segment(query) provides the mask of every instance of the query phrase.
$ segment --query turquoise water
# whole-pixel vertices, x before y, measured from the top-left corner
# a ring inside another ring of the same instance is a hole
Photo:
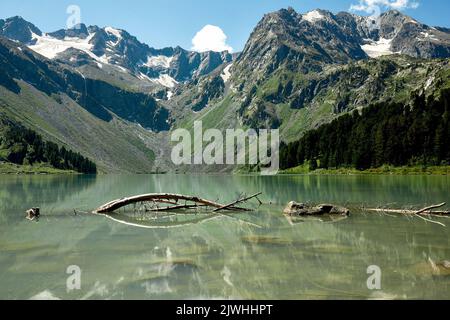
[[[347,176],[288,176],[266,177],[252,176],[160,175],[120,176],[0,176],[0,299],[60,298],[65,299],[359,299],[383,298],[392,299],[450,299],[450,278],[447,272],[432,265],[450,259],[450,221],[445,217],[436,220],[449,226],[445,228],[416,218],[370,213],[362,208],[383,206],[420,208],[425,205],[450,201],[450,181],[449,177]],[[223,216],[190,215],[158,217],[120,214],[115,218],[127,219],[148,228],[125,225],[107,218],[86,213],[111,200],[127,196],[153,192],[183,193],[228,203],[238,198],[241,193],[251,194],[262,192],[263,205],[252,202],[255,212]],[[303,202],[324,203],[329,202],[349,207],[353,213],[350,218],[338,221],[314,220],[289,222],[282,214],[284,206],[291,200]],[[74,265],[81,269],[80,290],[67,291],[67,268]],[[369,290],[367,286],[367,268],[374,265],[381,269],[381,290]],[[36,206],[41,208],[42,216],[38,223],[25,220],[25,210]]]

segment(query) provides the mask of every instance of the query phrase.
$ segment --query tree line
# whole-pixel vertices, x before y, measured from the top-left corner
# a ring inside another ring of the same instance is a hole
[[[42,137],[34,131],[21,126],[6,120],[0,119],[0,149],[6,150],[5,159],[12,163],[20,165],[28,164],[31,165],[38,163],[47,163],[56,169],[76,171],[80,173],[91,174],[97,173],[96,164],[78,153],[66,149],[64,146],[60,148],[57,144],[47,141],[43,141]]]
[[[398,103],[380,103],[342,116],[330,123],[308,132],[299,140],[288,144],[281,144],[280,154],[281,168],[286,169],[309,163],[311,170],[349,167],[363,170],[380,167],[384,165],[400,166],[411,165],[450,165],[450,132],[449,119],[450,89],[441,90],[439,98],[427,98],[414,92],[410,104]]]

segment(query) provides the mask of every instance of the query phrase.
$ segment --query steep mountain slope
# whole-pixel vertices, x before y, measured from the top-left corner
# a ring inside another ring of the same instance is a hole
[[[33,34],[40,36],[42,36],[42,32],[33,24],[24,20],[23,18],[17,16],[15,17],[9,18],[5,20],[0,19],[0,35],[23,43],[33,43]]]
[[[120,171],[145,172],[156,170],[154,166],[158,143],[155,132],[168,129],[168,111],[160,106],[151,96],[118,88],[105,82],[85,78],[80,74],[64,66],[46,59],[23,46],[0,37],[0,110],[7,116],[42,134],[47,139],[69,147],[94,160],[101,171],[114,172]]]
[[[191,52],[180,48],[152,49],[123,30],[81,25],[73,29],[44,34],[33,25],[18,17],[0,21],[0,34],[15,40],[0,39],[0,106],[6,115],[39,132],[47,139],[69,147],[96,161],[101,172],[144,172],[173,169],[170,160],[169,130],[182,127],[192,130],[194,121],[203,120],[203,129],[260,128],[280,128],[282,139],[287,142],[296,140],[306,132],[349,112],[362,109],[372,104],[391,101],[408,104],[412,93],[434,96],[450,84],[450,30],[430,27],[396,11],[385,12],[377,20],[348,13],[335,14],[321,9],[301,14],[290,8],[265,15],[255,28],[241,54]]]
[[[447,143],[450,139],[449,113],[450,99],[450,88],[441,90],[438,97],[433,96],[426,100],[423,95],[412,94],[411,101],[407,106],[401,103],[388,103],[376,104],[366,108],[360,113],[348,114],[315,130],[310,131],[298,141],[281,147],[280,154],[282,169],[311,164],[311,168],[315,170],[318,166],[323,169],[336,168],[355,168],[360,170],[375,169],[386,165],[399,166],[446,166],[450,164],[450,149]]]
[[[167,123],[168,115],[167,111],[159,107],[154,99],[147,95],[129,92],[114,87],[107,83],[86,78],[82,75],[56,63],[49,62],[33,52],[10,41],[0,38],[1,80],[4,84],[10,84],[6,87],[17,94],[20,90],[13,79],[20,79],[31,84],[37,89],[49,95],[60,93],[64,93],[84,107],[88,111],[97,117],[105,121],[110,121],[114,114],[124,119],[135,122],[149,129],[156,131],[165,130],[169,128]]]
[[[413,57],[424,58],[446,58],[450,56],[450,30],[427,26],[410,17],[405,15],[398,11],[394,10],[384,13],[377,19],[362,17],[343,12],[336,15],[336,21],[340,24],[343,29],[356,34],[360,37],[360,42],[364,51],[371,57],[395,53],[400,54],[405,54]]]
[[[33,167],[37,166],[42,167],[42,166],[62,170],[72,170],[80,173],[93,174],[97,173],[96,165],[89,160],[74,152],[63,147],[59,148],[55,143],[42,140],[42,137],[35,132],[22,126],[21,125],[6,118],[0,112],[0,163],[6,163],[9,165],[28,165]]]
[[[314,128],[352,110],[363,108],[374,102],[407,100],[413,91],[424,91],[428,94],[433,94],[448,81],[450,46],[449,30],[428,27],[396,11],[385,12],[376,20],[347,13],[333,14],[323,10],[316,10],[302,15],[290,8],[265,15],[251,35],[242,53],[229,68],[226,84],[221,83],[217,73],[200,79],[199,85],[185,88],[185,92],[177,92],[170,102],[176,105],[187,105],[192,111],[179,117],[182,125],[204,117],[226,119],[220,122],[225,126],[264,127],[281,128],[283,140],[293,140],[309,129]],[[190,101],[201,102],[199,111],[198,104]],[[224,112],[224,101],[228,107]],[[209,90],[198,90],[205,87]],[[187,123],[185,118],[191,118]],[[204,92],[210,93],[205,97]]]
[[[327,11],[317,10],[301,15],[291,8],[267,14],[256,27],[246,45],[242,54],[233,65],[233,79],[236,86],[244,90],[251,90],[254,84],[258,85],[277,70],[282,68],[290,72],[305,74],[312,72],[321,72],[325,66],[332,64],[344,64],[355,61],[394,53],[407,55],[419,58],[450,58],[450,32],[444,32],[437,29],[428,27],[397,11],[389,11],[381,15],[379,19],[374,21],[366,17],[361,17],[347,13],[340,13],[335,15]]]
[[[210,76],[200,79],[198,85],[190,87],[175,96],[170,102],[175,106],[171,111],[176,120],[174,127],[180,126],[189,127],[196,120],[203,120],[205,127],[233,128],[237,127],[260,128],[280,128],[283,140],[290,141],[297,138],[309,129],[315,128],[355,109],[361,109],[371,104],[386,101],[405,101],[409,99],[412,92],[423,93],[428,96],[437,94],[439,90],[450,83],[450,63],[449,59],[427,60],[398,55],[356,61],[345,65],[327,65],[322,72],[305,74],[280,69],[273,73],[266,82],[254,87],[249,93],[244,95],[235,88],[228,89],[233,85],[229,81],[217,86],[217,91],[205,91],[201,89],[213,83],[220,83],[218,76]],[[211,92],[216,94],[208,97],[209,104],[199,111],[195,108],[196,104],[189,104],[193,97],[202,97],[207,92]]]

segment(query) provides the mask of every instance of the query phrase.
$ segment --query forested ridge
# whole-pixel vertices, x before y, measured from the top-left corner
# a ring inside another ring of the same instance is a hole
[[[72,170],[80,173],[93,174],[97,172],[96,164],[78,153],[66,149],[64,146],[60,148],[57,144],[48,141],[44,141],[41,136],[32,130],[26,128],[21,125],[7,119],[0,115],[0,161],[6,161],[14,164],[21,165],[47,164],[57,169],[66,170]]]
[[[294,168],[309,162],[311,170],[318,168],[330,169],[335,168],[355,168],[361,170],[380,167],[384,165],[400,166],[429,165],[450,165],[450,132],[449,119],[450,89],[444,89],[438,99],[431,98],[427,100],[423,95],[413,94],[410,104],[406,105],[401,103],[380,103],[349,114],[344,115],[330,123],[308,132],[299,140],[289,144],[282,144],[280,152],[281,164],[282,169]]]

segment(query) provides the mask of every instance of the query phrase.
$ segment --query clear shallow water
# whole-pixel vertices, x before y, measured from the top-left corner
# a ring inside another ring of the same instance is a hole
[[[251,299],[363,299],[371,298],[450,299],[450,276],[434,274],[429,258],[436,262],[450,259],[450,219],[440,219],[448,228],[405,217],[393,217],[364,212],[361,207],[375,207],[387,204],[393,207],[421,206],[445,201],[450,204],[450,179],[446,177],[334,176],[292,176],[270,177],[246,176],[140,176],[0,176],[0,299],[28,299],[34,297],[70,299],[187,299],[210,298]],[[239,193],[253,194],[262,191],[265,204],[254,212],[229,217],[219,216],[199,222],[202,217],[171,217],[161,222],[149,220],[146,225],[163,225],[171,228],[144,229],[123,225],[101,216],[74,214],[74,210],[90,211],[111,200],[125,196],[154,192],[182,193],[196,195],[225,203],[235,200]],[[307,202],[330,202],[350,207],[354,214],[348,219],[333,223],[310,221],[291,225],[281,213],[286,203],[293,200]],[[66,291],[66,268],[75,264],[82,269],[81,290],[70,292]],[[367,268],[371,265],[380,266],[382,273],[382,291],[370,291],[367,287]],[[43,215],[38,223],[25,221],[24,210],[40,206]],[[179,227],[188,220],[194,221]]]

